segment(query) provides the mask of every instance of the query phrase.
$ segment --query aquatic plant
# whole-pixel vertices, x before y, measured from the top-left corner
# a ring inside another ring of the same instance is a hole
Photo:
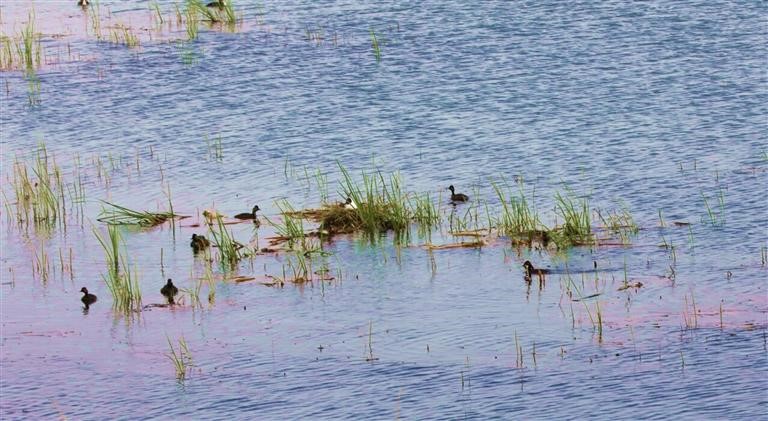
[[[102,276],[113,298],[113,307],[123,313],[127,314],[133,311],[141,311],[141,294],[136,271],[132,273],[125,258],[127,253],[118,227],[114,225],[107,226],[108,235],[106,238],[99,234],[98,230],[94,227],[91,229],[104,251],[107,265],[107,274]]]
[[[178,340],[178,351],[173,344],[170,338],[166,335],[168,343],[170,349],[170,353],[165,355],[172,361],[174,366],[176,377],[179,381],[185,380],[187,375],[193,364],[193,360],[191,352],[186,341],[182,335]]]
[[[144,227],[152,227],[173,219],[179,216],[174,214],[171,206],[171,211],[163,212],[158,212],[140,211],[134,210],[115,204],[105,201],[101,201],[112,208],[103,208],[97,220],[112,225],[138,225]]]
[[[241,249],[243,249],[243,245],[234,240],[234,237],[231,231],[227,230],[222,218],[219,214],[216,218],[216,224],[211,226],[211,231],[212,244],[218,248],[221,263],[223,264],[225,268],[232,268],[243,256]]]
[[[635,235],[639,232],[639,228],[626,204],[622,203],[621,210],[607,210],[604,215],[600,209],[596,209],[596,212],[604,227],[611,233],[619,237],[623,244],[629,244],[631,235]]]
[[[201,0],[187,0],[187,9],[189,13],[194,13],[200,16],[202,20],[214,23],[217,22],[222,22],[229,25],[236,23],[237,19],[232,2],[231,0],[218,0],[220,7],[207,7],[205,3]]]
[[[586,197],[580,200],[576,198],[574,193],[570,189],[566,187],[565,196],[557,191],[555,195],[555,211],[563,220],[563,224],[559,229],[555,238],[559,243],[578,244],[591,242],[591,232],[589,201]]]
[[[529,205],[526,198],[522,181],[518,183],[519,191],[518,196],[512,196],[511,191],[508,199],[501,186],[493,181],[491,184],[502,206],[500,215],[495,222],[498,231],[510,237],[515,235],[531,233],[543,229],[538,213],[534,205]],[[534,196],[532,191],[532,202]]]
[[[289,247],[293,247],[295,243],[304,241],[305,235],[302,213],[296,211],[293,207],[287,200],[283,199],[275,202],[276,206],[282,215],[282,223],[276,222],[266,217],[267,222],[274,227],[277,234],[288,241]]]
[[[378,233],[388,230],[401,231],[407,228],[410,220],[407,204],[407,195],[402,188],[399,173],[390,174],[387,181],[380,170],[370,174],[362,171],[362,186],[356,184],[342,163],[337,163],[342,173],[341,188],[343,192],[343,197],[351,198],[356,207],[355,211],[361,220],[361,228],[369,233]]]
[[[49,156],[45,144],[40,143],[33,165],[28,168],[26,164],[19,161],[14,161],[12,184],[15,195],[15,213],[16,219],[19,224],[33,222],[37,228],[52,228],[58,221],[63,223],[66,210],[66,200],[64,184],[60,168],[56,164],[55,159]]]
[[[371,44],[373,52],[377,62],[381,60],[381,50],[379,41],[373,29],[374,28],[370,28],[370,32]]]
[[[110,29],[109,40],[110,43],[120,45],[124,45],[129,48],[134,48],[140,46],[140,41],[137,35],[133,31],[130,27],[123,24],[117,24]]]

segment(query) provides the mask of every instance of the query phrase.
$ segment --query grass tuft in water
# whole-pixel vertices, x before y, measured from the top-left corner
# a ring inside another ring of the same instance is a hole
[[[96,228],[93,226],[93,232],[104,251],[107,265],[107,274],[102,276],[113,298],[113,307],[117,310],[125,314],[141,310],[141,294],[139,286],[137,274],[135,271],[132,273],[125,259],[126,252],[124,242],[117,226],[111,225],[107,227],[108,235],[106,238],[99,234]]]
[[[144,227],[152,227],[161,224],[178,216],[171,211],[165,212],[160,212],[138,211],[108,202],[101,201],[112,208],[108,209],[103,208],[97,220],[112,225],[138,225]]]
[[[234,237],[231,231],[227,230],[225,225],[221,216],[216,217],[217,224],[211,226],[211,231],[212,244],[218,248],[221,263],[226,268],[233,268],[235,264],[243,258],[243,245],[234,240]]]
[[[560,244],[583,244],[592,242],[592,235],[590,217],[589,198],[577,199],[573,191],[566,187],[566,192],[564,195],[557,191],[555,195],[555,211],[564,221],[562,226],[556,231],[555,240]]]
[[[501,185],[492,182],[492,186],[502,206],[501,211],[501,215],[497,218],[496,223],[497,229],[505,235],[511,237],[539,232],[544,228],[540,221],[538,213],[534,206],[529,204],[526,198],[523,183],[518,183],[519,191],[517,196],[511,194],[507,197]],[[534,197],[532,192],[531,203]]]
[[[193,364],[192,354],[183,336],[178,339],[178,351],[173,344],[170,338],[166,335],[167,340],[169,345],[170,351],[166,356],[172,361],[174,366],[176,377],[179,381],[185,380],[187,375]]]

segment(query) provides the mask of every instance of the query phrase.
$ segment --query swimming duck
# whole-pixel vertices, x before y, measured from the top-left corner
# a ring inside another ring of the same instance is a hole
[[[252,219],[255,220],[257,219],[256,214],[256,212],[260,210],[259,206],[255,205],[250,213],[240,213],[235,215],[234,218],[242,220],[248,220]]]
[[[210,246],[210,241],[201,235],[193,234],[191,240],[190,246],[194,249],[195,252],[206,248]]]
[[[525,278],[529,278],[534,274],[541,276],[541,275],[550,273],[550,269],[535,268],[531,262],[527,260],[523,263],[523,267],[525,271]]]
[[[87,309],[89,306],[97,301],[97,296],[89,293],[86,287],[82,287],[80,291],[84,294],[81,300]]]
[[[450,202],[465,202],[469,200],[468,196],[462,193],[455,193],[454,185],[450,185],[448,188],[451,192]]]
[[[168,278],[166,285],[162,287],[160,291],[163,296],[165,296],[170,304],[174,304],[174,298],[178,292],[178,288],[173,284],[172,279]]]

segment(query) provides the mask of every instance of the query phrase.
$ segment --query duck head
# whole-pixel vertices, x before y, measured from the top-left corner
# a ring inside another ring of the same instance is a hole
[[[261,209],[259,207],[258,205],[255,205],[252,210],[253,215],[254,214]]]
[[[87,295],[89,293],[86,287],[82,287],[80,291],[81,292]]]
[[[450,185],[448,188],[448,190],[450,190],[453,196],[454,193],[455,195],[455,189],[453,185]]]
[[[167,279],[166,287],[167,286],[171,287],[173,286],[172,279],[171,278]]]

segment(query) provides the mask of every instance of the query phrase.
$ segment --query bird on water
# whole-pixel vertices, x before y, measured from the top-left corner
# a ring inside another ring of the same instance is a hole
[[[250,213],[240,213],[235,215],[234,217],[235,219],[246,220],[255,220],[256,218],[256,212],[260,210],[259,206],[255,205]]]
[[[469,196],[465,194],[461,193],[455,193],[455,189],[453,185],[450,185],[448,188],[451,192],[450,202],[459,203],[465,202],[469,200]]]
[[[535,274],[540,276],[546,274],[550,273],[550,270],[548,269],[539,268],[535,268],[531,262],[527,260],[523,263],[523,267],[525,271],[525,277],[528,278]]]
[[[160,291],[163,296],[165,296],[170,304],[174,304],[174,298],[178,293],[178,288],[173,284],[172,279],[168,278],[166,284],[162,287]]]
[[[202,235],[192,234],[190,246],[193,248],[194,252],[197,252],[206,248],[210,246],[210,241]]]
[[[90,305],[96,302],[97,300],[97,296],[93,294],[89,293],[86,287],[82,287],[80,291],[84,294],[81,300],[85,306],[86,309],[88,309]]]

